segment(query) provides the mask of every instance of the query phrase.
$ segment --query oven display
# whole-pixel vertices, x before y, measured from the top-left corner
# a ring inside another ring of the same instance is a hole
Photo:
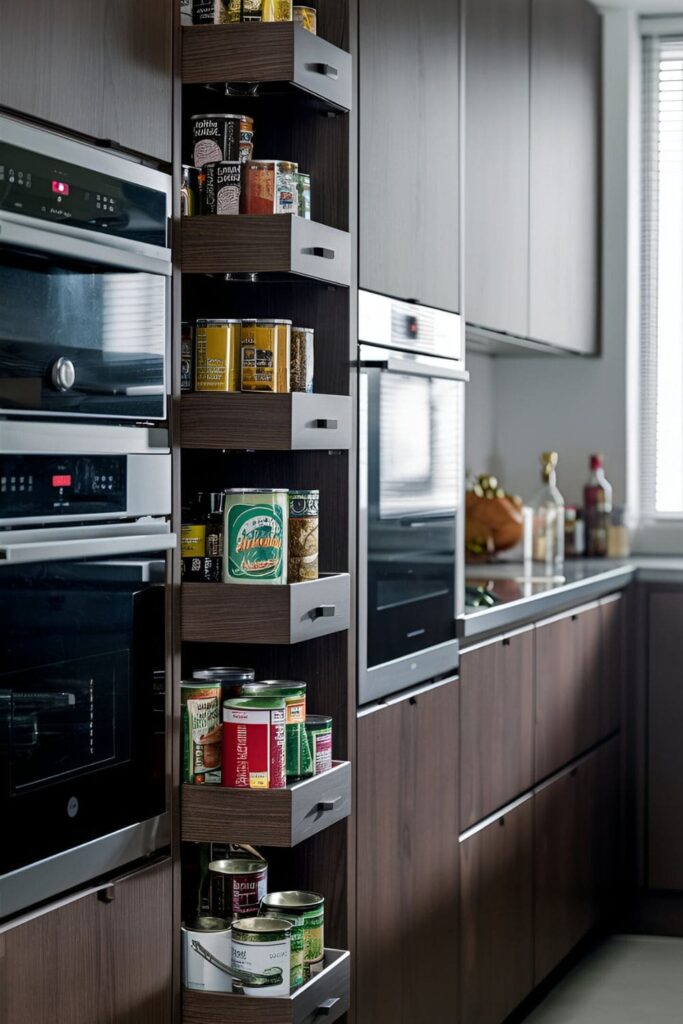
[[[0,521],[19,517],[34,518],[42,516],[107,514],[125,511],[127,506],[126,456],[71,456],[7,455],[0,457]]]

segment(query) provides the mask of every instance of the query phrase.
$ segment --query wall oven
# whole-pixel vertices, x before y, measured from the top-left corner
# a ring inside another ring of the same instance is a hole
[[[165,419],[166,413],[171,261],[168,232],[171,198],[171,177],[121,156],[0,116],[0,414],[39,417],[79,417],[150,421]]]
[[[0,851],[0,918],[6,917],[158,850],[169,843],[169,775],[166,762],[167,685],[165,675],[165,602],[168,552],[176,542],[170,531],[170,456],[163,433],[136,428],[98,427],[94,453],[92,431],[80,426],[4,422],[0,424],[0,611],[3,625],[0,647],[0,814],[4,826]]]
[[[454,624],[462,601],[462,538],[464,385],[468,378],[464,366],[460,317],[362,292],[359,298],[359,575],[359,703],[364,704],[457,669],[459,653]]]

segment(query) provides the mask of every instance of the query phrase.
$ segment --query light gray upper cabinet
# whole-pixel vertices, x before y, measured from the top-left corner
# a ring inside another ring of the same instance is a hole
[[[530,336],[579,352],[594,353],[598,347],[600,256],[600,155],[601,17],[586,0],[532,0],[530,183]]]
[[[359,32],[360,147],[359,160],[359,280],[361,288],[460,313],[460,195],[459,184],[460,132],[460,2],[451,0],[359,0]]]
[[[466,13],[466,256],[466,316],[471,324],[523,336],[528,335],[529,153],[529,72],[530,50],[529,0],[469,0]]]

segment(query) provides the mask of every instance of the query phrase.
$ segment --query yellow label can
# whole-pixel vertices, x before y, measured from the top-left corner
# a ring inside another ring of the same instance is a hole
[[[203,558],[206,554],[206,526],[203,524],[182,524],[181,529],[181,558]]]
[[[241,391],[284,393],[290,393],[290,363],[292,322],[288,320],[246,320],[242,322],[241,347]]]
[[[198,320],[196,326],[196,353],[195,390],[199,392],[236,392],[240,390],[240,354],[241,320]]]
[[[293,21],[293,0],[263,0],[262,9],[262,20],[265,22],[280,22]]]

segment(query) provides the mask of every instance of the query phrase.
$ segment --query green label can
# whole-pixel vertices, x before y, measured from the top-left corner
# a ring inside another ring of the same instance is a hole
[[[303,985],[305,979],[304,958],[304,919],[303,915],[285,911],[275,907],[270,907],[268,903],[269,896],[265,896],[261,903],[261,907],[259,911],[259,916],[266,916],[270,918],[285,920],[293,926],[290,933],[291,939],[290,988],[295,989]]]
[[[183,748],[183,782],[191,784],[220,784],[222,758],[221,687],[214,685],[202,685],[198,683],[181,683],[181,709]]]
[[[269,914],[273,910],[302,917],[304,926],[304,980],[308,980],[316,965],[324,961],[324,897],[315,893],[299,891],[286,891],[268,894],[262,901],[262,912]]]
[[[242,688],[243,695],[253,697],[271,697],[284,698],[286,713],[286,749],[285,760],[287,781],[314,775],[311,750],[306,729],[306,691],[307,687],[305,682],[282,680],[269,680],[264,682],[245,683]]]
[[[234,921],[232,927],[232,968],[258,976],[259,983],[258,988],[244,982],[242,989],[245,995],[267,997],[287,997],[290,992],[291,958],[291,925],[288,921],[263,916]]]
[[[328,716],[316,715],[306,717],[306,730],[311,754],[313,775],[319,775],[331,769],[333,764],[332,751],[332,718]]]
[[[287,530],[288,514],[286,490],[232,490],[226,492],[224,515],[224,582],[229,583],[264,584],[287,584]]]

